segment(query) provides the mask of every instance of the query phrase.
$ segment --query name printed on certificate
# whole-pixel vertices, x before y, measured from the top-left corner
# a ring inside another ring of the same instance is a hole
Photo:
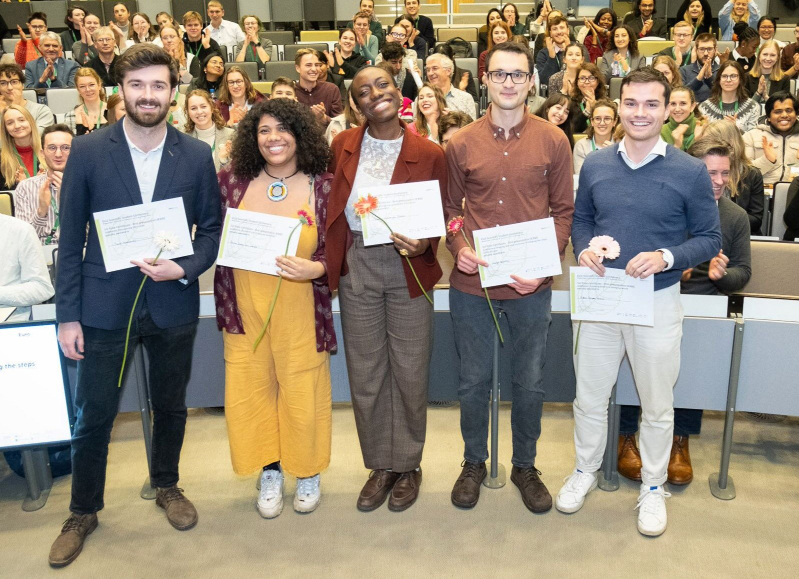
[[[282,255],[295,256],[301,233],[300,221],[295,217],[287,217],[230,208],[226,213],[217,262],[220,265],[277,276],[279,275],[275,259]]]
[[[441,237],[446,233],[439,183],[435,180],[374,187],[363,187],[358,190],[358,196],[365,198],[370,194],[377,199],[377,205],[374,211],[361,216],[364,245],[368,246],[392,243],[389,230],[380,219],[384,220],[393,231],[412,239],[419,239]]]
[[[489,263],[488,267],[478,266],[482,288],[516,283],[510,276],[515,275],[524,279],[537,279],[561,274],[562,270],[553,218],[549,218],[524,222],[473,231],[475,251],[478,257]]]
[[[106,271],[111,272],[136,267],[130,260],[140,261],[145,258],[156,258],[160,249],[155,240],[158,235],[164,233],[176,238],[180,246],[174,251],[163,250],[159,259],[172,259],[193,254],[192,242],[182,198],[178,197],[155,202],[93,213]]]
[[[628,275],[621,269],[606,268],[604,277],[600,277],[588,267],[570,267],[570,296],[572,320],[595,321],[650,326],[654,326],[654,276],[649,276],[645,279],[635,278]]]

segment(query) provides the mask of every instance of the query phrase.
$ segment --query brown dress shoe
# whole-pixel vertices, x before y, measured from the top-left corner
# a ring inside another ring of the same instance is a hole
[[[366,512],[372,511],[380,507],[389,495],[401,474],[383,469],[377,469],[370,473],[369,478],[361,491],[357,501],[357,507],[359,511]]]
[[[465,460],[462,464],[463,469],[453,488],[451,495],[451,500],[454,505],[458,507],[467,509],[472,508],[478,503],[481,485],[487,474],[485,462],[479,463],[472,463]]]
[[[641,470],[642,466],[641,457],[636,442],[635,435],[620,435],[618,446],[618,460],[617,471],[624,477],[634,481],[641,481]]]
[[[49,564],[53,567],[62,567],[67,565],[76,559],[81,552],[86,538],[89,534],[95,530],[98,524],[98,519],[96,513],[81,515],[72,513],[69,518],[65,521],[60,534],[54,542],[51,548],[49,556]]]
[[[412,506],[418,497],[422,476],[421,469],[401,473],[391,491],[388,503],[389,510],[396,512],[403,511]]]
[[[165,509],[167,518],[171,525],[178,530],[187,530],[195,526],[198,521],[198,515],[196,510],[191,501],[183,495],[183,490],[175,486],[165,488],[156,488],[156,505]]]
[[[689,449],[689,437],[683,437],[675,435],[673,438],[673,443],[668,468],[668,483],[676,485],[684,485],[692,482],[693,474]]]
[[[523,502],[528,509],[534,513],[541,513],[549,511],[552,507],[552,497],[548,490],[540,478],[540,472],[534,467],[520,468],[513,465],[511,473],[511,481],[519,488]]]

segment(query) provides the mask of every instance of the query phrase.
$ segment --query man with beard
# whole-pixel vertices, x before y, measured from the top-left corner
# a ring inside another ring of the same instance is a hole
[[[715,63],[716,55],[717,40],[712,34],[704,33],[697,36],[695,42],[695,46],[697,57],[696,62],[679,67],[683,84],[693,90],[696,98],[696,102],[700,103],[709,98],[712,86],[719,66]]]
[[[210,147],[203,142],[184,135],[165,122],[179,81],[176,62],[161,48],[145,42],[130,48],[117,61],[116,72],[127,115],[109,128],[75,140],[63,178],[56,312],[61,347],[66,357],[79,361],[75,402],[77,419],[72,441],[73,476],[70,515],[50,551],[49,563],[56,568],[71,563],[81,552],[86,536],[97,527],[97,512],[102,509],[109,439],[119,401],[118,381],[126,345],[126,327],[143,273],[146,277],[130,331],[131,349],[141,341],[149,358],[149,381],[154,417],[152,458],[150,480],[156,491],[156,504],[165,510],[167,519],[177,530],[186,530],[198,523],[197,511],[178,486],[178,466],[186,422],[185,396],[199,311],[199,276],[212,265],[217,254],[220,225],[219,191]],[[182,199],[189,230],[196,227],[192,255],[172,260],[163,258],[154,263],[154,255],[132,263],[138,267],[106,272],[93,213],[170,199]],[[84,254],[87,225],[88,240]]]
[[[655,0],[637,0],[635,8],[630,14],[625,17],[624,21],[634,32],[638,38],[653,37],[666,39],[668,33],[666,20],[661,18],[654,18],[656,11],[655,4]]]

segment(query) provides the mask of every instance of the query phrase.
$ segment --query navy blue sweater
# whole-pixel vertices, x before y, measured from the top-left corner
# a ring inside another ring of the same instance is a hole
[[[674,261],[673,268],[655,275],[655,291],[679,282],[683,270],[709,260],[719,252],[721,245],[719,214],[713,195],[711,182],[704,163],[669,145],[665,157],[659,157],[637,170],[630,169],[620,155],[618,144],[597,151],[588,156],[581,170],[572,228],[572,243],[577,257],[595,235],[609,235],[620,243],[621,257],[603,264],[607,267],[624,269],[629,261],[639,253],[667,249],[673,253]]]

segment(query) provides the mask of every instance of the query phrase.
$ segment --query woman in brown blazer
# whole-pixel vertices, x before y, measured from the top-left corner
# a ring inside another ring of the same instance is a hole
[[[365,466],[372,471],[356,502],[359,510],[374,511],[389,497],[389,509],[402,512],[416,501],[421,481],[420,465],[425,438],[429,364],[432,350],[433,308],[423,295],[404,257],[408,256],[423,287],[428,293],[443,274],[435,256],[439,238],[414,240],[397,233],[392,244],[364,247],[360,224],[353,207],[362,189],[365,198],[367,187],[438,180],[443,198],[447,192],[447,168],[441,147],[410,132],[398,117],[402,97],[389,74],[378,67],[366,67],[357,73],[350,88],[354,101],[366,120],[364,126],[339,133],[332,143],[333,159],[330,170],[334,177],[328,208],[327,251],[329,287],[339,292],[344,341],[353,406]]]

